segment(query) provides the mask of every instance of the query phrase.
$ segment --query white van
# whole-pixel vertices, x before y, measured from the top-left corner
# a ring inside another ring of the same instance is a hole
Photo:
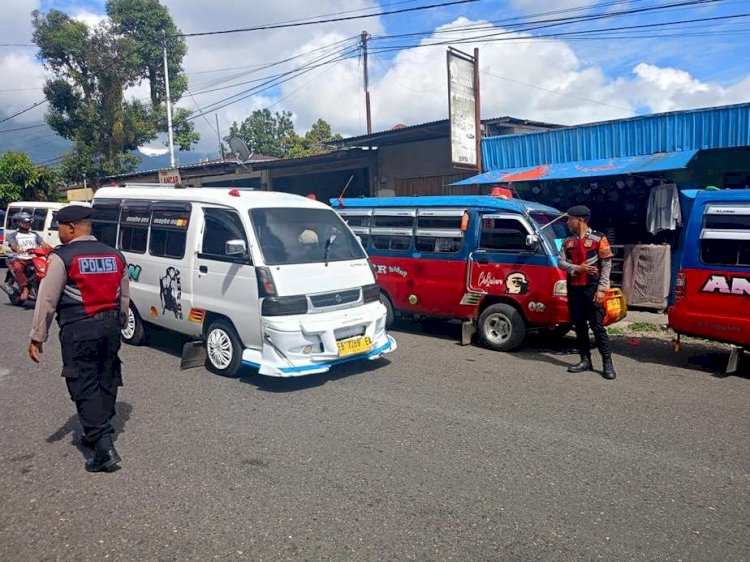
[[[396,343],[385,331],[386,310],[379,300],[380,293],[364,249],[350,229],[330,207],[307,198],[282,193],[213,188],[186,189],[128,186],[98,189],[94,199],[94,233],[100,241],[120,248],[127,260],[131,287],[131,307],[128,324],[122,333],[125,342],[137,345],[145,341],[145,322],[158,325],[205,341],[208,369],[227,376],[235,375],[241,364],[257,368],[262,375],[287,377],[324,372],[336,364],[357,359],[374,359],[396,349]]]
[[[68,203],[26,201],[10,203],[6,210],[4,227],[5,231],[5,252],[10,253],[7,244],[7,238],[10,233],[16,231],[18,227],[14,217],[19,213],[27,213],[32,216],[32,229],[40,234],[45,242],[54,247],[60,244],[58,232],[58,224],[56,219],[57,211],[63,207],[67,206]]]

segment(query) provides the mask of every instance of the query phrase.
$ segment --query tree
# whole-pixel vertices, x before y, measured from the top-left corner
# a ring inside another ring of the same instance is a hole
[[[295,136],[294,143],[289,149],[287,155],[289,157],[301,157],[327,153],[331,150],[325,146],[325,143],[337,140],[344,138],[339,134],[333,134],[330,125],[320,117],[311,127],[311,128],[303,137]]]
[[[47,201],[57,199],[57,186],[58,182],[56,174],[50,168],[36,167],[26,153],[14,152],[7,152],[0,157],[0,207],[5,208],[8,203],[16,201]]]
[[[280,158],[284,157],[295,136],[291,112],[284,111],[273,114],[267,109],[255,111],[239,125],[235,122],[231,125],[229,134],[224,140],[228,141],[231,137],[236,136],[244,142],[252,152]]]
[[[45,16],[38,11],[33,12],[34,41],[39,48],[39,56],[54,75],[44,87],[45,94],[50,103],[46,121],[61,136],[74,142],[75,148],[66,157],[63,167],[64,177],[69,180],[80,180],[85,172],[93,177],[127,172],[135,168],[139,160],[132,153],[139,146],[154,139],[162,131],[166,131],[165,86],[162,62],[162,46],[161,31],[165,29],[170,75],[170,92],[173,103],[178,101],[188,85],[181,66],[187,48],[168,12],[157,0],[107,0],[106,10],[110,20],[93,29],[58,10],[50,10]],[[175,113],[174,126],[177,144],[181,150],[189,150],[199,139],[187,110],[179,109]],[[128,88],[139,84],[148,79],[150,95],[148,101],[126,100],[123,92]]]
[[[280,158],[294,158],[326,153],[330,151],[324,144],[333,140],[341,140],[341,135],[332,133],[331,126],[320,117],[304,136],[299,136],[294,130],[291,112],[285,111],[273,114],[267,109],[255,111],[239,125],[235,122],[231,125],[229,135],[223,139],[227,141],[234,136],[239,138],[249,147],[252,152]]]

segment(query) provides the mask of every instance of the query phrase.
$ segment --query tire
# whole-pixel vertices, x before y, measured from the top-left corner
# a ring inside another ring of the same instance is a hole
[[[132,304],[130,304],[128,312],[128,322],[125,328],[121,328],[121,340],[130,345],[137,346],[143,345],[146,340],[146,328],[139,314]]]
[[[520,312],[509,304],[495,304],[487,307],[480,315],[477,328],[477,332],[481,341],[486,347],[498,351],[510,351],[518,347],[524,339],[526,334],[526,323]]]
[[[242,344],[235,330],[227,321],[217,320],[210,325],[205,335],[206,355],[206,367],[210,372],[226,377],[237,377],[241,363],[243,348]]]
[[[386,309],[386,319],[385,326],[386,330],[390,330],[394,322],[395,318],[394,309],[389,297],[381,291],[380,296],[380,301]]]

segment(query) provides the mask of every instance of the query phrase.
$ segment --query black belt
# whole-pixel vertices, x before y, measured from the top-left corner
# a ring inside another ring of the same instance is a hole
[[[119,318],[120,313],[116,308],[112,310],[108,310],[99,312],[88,318],[99,320],[115,318]]]

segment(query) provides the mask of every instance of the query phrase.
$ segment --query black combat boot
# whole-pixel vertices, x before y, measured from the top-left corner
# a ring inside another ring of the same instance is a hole
[[[101,439],[96,445],[95,454],[92,458],[86,461],[85,468],[88,472],[98,472],[111,470],[114,466],[121,462],[121,458],[113,446],[111,438],[107,437]]]
[[[603,369],[602,374],[603,378],[608,380],[612,380],[616,378],[616,373],[613,366],[612,357],[605,357],[603,360]]]
[[[580,373],[592,370],[591,356],[582,356],[580,362],[575,365],[568,367],[567,371],[570,373]]]

